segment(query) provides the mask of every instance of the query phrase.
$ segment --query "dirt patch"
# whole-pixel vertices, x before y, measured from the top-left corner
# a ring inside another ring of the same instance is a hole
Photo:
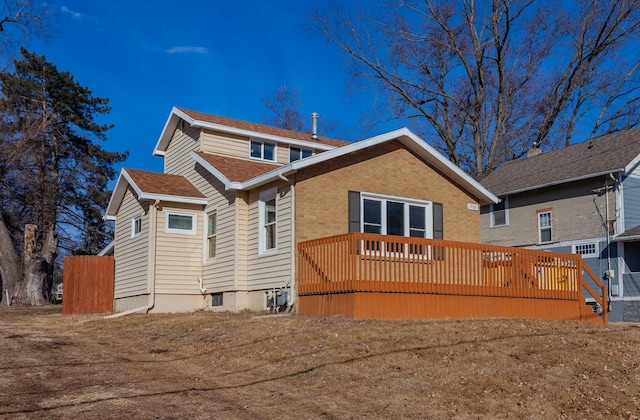
[[[205,312],[167,315],[134,315],[109,320],[99,316],[62,316],[58,305],[39,308],[0,308],[0,418],[255,418],[450,418],[556,417],[575,418],[640,417],[640,329],[638,324],[612,324],[605,326],[574,322],[554,322],[523,320],[361,321],[338,317],[278,317],[254,318],[252,313],[234,314]]]

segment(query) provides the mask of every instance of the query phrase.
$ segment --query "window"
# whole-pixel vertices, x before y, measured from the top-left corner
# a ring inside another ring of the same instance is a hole
[[[179,212],[167,211],[166,216],[166,223],[165,232],[170,233],[196,235],[196,214],[192,213],[183,213]]]
[[[547,210],[538,211],[538,217],[539,243],[543,243],[552,242],[552,212]]]
[[[131,237],[134,238],[140,235],[142,230],[142,217],[139,215],[132,218],[132,233]]]
[[[217,235],[217,210],[207,212],[207,232],[206,259],[211,260],[216,257]]]
[[[211,295],[212,299],[212,306],[215,307],[219,306],[223,306],[223,294],[221,293],[215,293]]]
[[[274,188],[260,193],[259,202],[260,248],[260,254],[275,252],[277,247],[277,208],[276,201],[277,189]]]
[[[491,205],[491,227],[507,226],[509,224],[508,211],[508,201],[506,196],[499,203]]]
[[[583,258],[594,258],[598,256],[598,247],[596,242],[590,242],[584,243],[573,244],[572,248],[572,252],[576,254],[582,255]]]
[[[431,214],[429,202],[396,198],[369,195],[363,193],[362,198],[362,232],[367,233],[425,238],[431,237],[431,227],[430,220]]]
[[[293,162],[302,159],[309,157],[313,155],[313,150],[307,149],[303,149],[295,147],[290,147],[289,152],[290,150],[290,153],[289,162]]]
[[[275,148],[275,144],[267,143],[256,141],[251,141],[250,150],[250,156],[253,158],[271,161],[276,161],[275,155],[276,157]]]

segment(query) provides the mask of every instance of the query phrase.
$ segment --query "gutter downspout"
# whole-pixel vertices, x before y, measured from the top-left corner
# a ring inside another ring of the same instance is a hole
[[[147,305],[129,310],[104,317],[106,319],[122,317],[130,314],[142,312],[147,313],[155,306],[155,277],[156,271],[155,266],[156,260],[155,256],[156,252],[157,234],[157,210],[160,204],[160,200],[156,200],[149,208],[149,254],[147,277],[149,296]]]
[[[292,181],[285,177],[282,172],[278,172],[278,178],[288,183],[291,187],[291,279],[290,284],[291,292],[287,303],[288,307],[286,311],[290,311],[294,305],[296,293],[296,284],[295,286],[296,278],[296,251],[295,218],[295,181]],[[275,303],[276,296],[274,292],[274,301]],[[294,176],[295,172],[293,172]]]

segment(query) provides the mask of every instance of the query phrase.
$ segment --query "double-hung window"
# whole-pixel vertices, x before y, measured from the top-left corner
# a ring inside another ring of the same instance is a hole
[[[250,157],[252,158],[270,161],[276,161],[276,148],[275,144],[262,142],[258,141],[251,141],[250,146]]]
[[[553,234],[552,236],[553,222],[553,216],[552,211],[548,210],[540,210],[537,212],[538,222],[538,237],[539,243],[545,243],[552,242]]]
[[[302,159],[309,157],[313,155],[313,150],[309,149],[304,149],[296,147],[290,147],[289,150],[290,153],[289,162],[293,162]]]
[[[277,247],[277,202],[276,204],[277,189],[275,188],[262,192],[259,197],[259,225],[260,231],[259,238],[260,254],[268,254],[276,251]]]
[[[217,211],[214,209],[207,212],[207,217],[206,256],[206,260],[211,260],[215,259],[217,251]]]

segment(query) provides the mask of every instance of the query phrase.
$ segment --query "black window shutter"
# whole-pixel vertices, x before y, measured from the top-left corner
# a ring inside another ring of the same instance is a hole
[[[443,207],[442,203],[433,203],[433,239],[443,239]]]
[[[360,192],[356,191],[348,191],[348,232],[360,232]]]

